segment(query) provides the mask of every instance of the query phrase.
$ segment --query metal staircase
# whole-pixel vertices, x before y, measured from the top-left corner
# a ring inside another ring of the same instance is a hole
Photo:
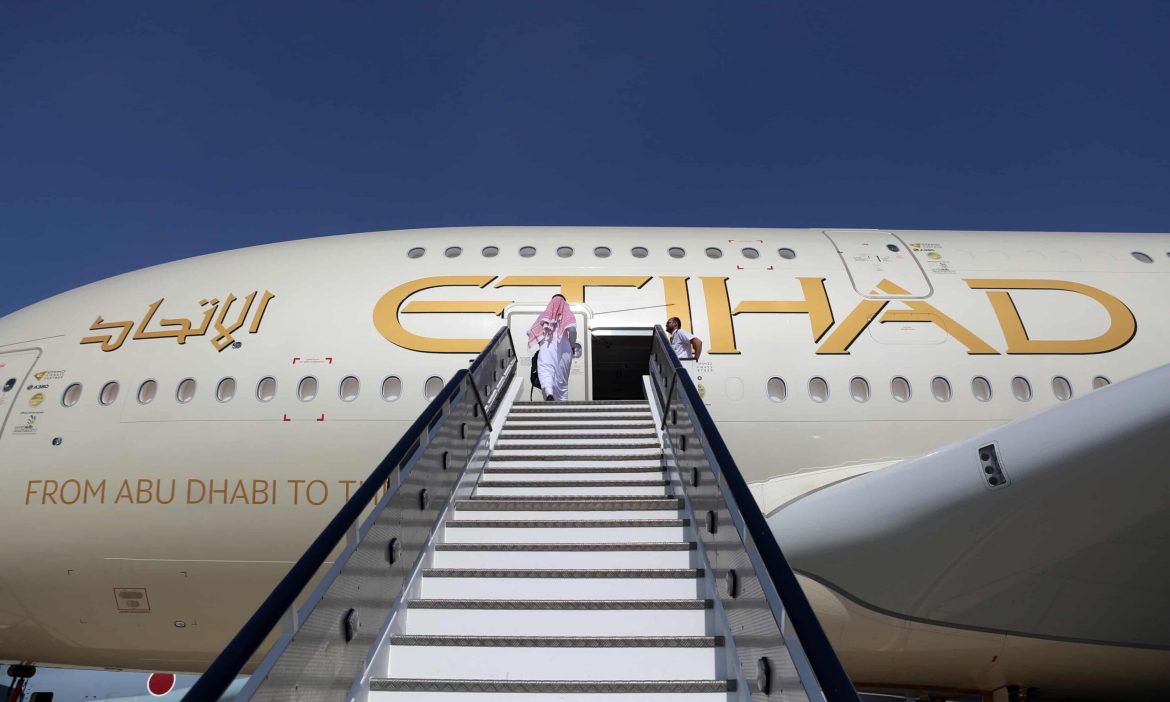
[[[521,386],[516,354],[505,327],[466,371],[458,372],[382,461],[190,691],[186,701],[218,700],[238,674],[252,672],[236,699],[358,702],[507,700],[607,702],[651,695],[650,700],[802,700],[857,701],[857,697],[705,407],[660,328],[656,328],[642,402],[515,402]]]
[[[471,498],[458,501],[445,522],[443,542],[436,545],[432,565],[421,572],[421,597],[407,601],[402,633],[389,636],[388,674],[369,680],[370,701],[411,699],[468,700],[466,693],[495,693],[502,700],[524,692],[526,699],[564,699],[569,693],[588,694],[587,700],[624,699],[636,694],[655,693],[658,700],[725,700],[736,683],[720,673],[723,642],[707,621],[713,601],[699,597],[703,578],[683,501],[672,494],[649,403],[526,403],[513,405]]]

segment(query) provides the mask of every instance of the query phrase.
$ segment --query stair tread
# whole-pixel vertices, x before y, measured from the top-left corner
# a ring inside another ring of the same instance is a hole
[[[680,527],[689,525],[689,519],[683,518],[671,518],[669,519],[636,519],[562,520],[452,520],[447,523],[447,528],[557,528],[582,528],[599,527],[603,528],[620,527]]]
[[[619,487],[644,487],[669,485],[669,481],[664,479],[657,480],[649,479],[647,480],[596,480],[590,481],[576,480],[554,481],[511,480],[503,481],[481,481],[478,486],[484,488],[501,487],[582,487],[596,486]]]
[[[508,647],[567,648],[714,648],[724,645],[724,637],[707,635],[689,636],[510,636],[475,635],[393,634],[390,638],[391,645],[416,646]]]
[[[629,542],[607,543],[518,543],[507,542],[489,543],[447,543],[434,545],[437,551],[500,551],[504,552],[519,551],[547,551],[552,552],[571,551],[594,552],[625,551],[687,551],[696,549],[695,542],[680,541],[676,542]]]
[[[547,600],[517,599],[507,600],[485,599],[442,599],[424,598],[409,601],[409,608],[430,609],[542,610],[693,610],[713,608],[713,600],[705,599],[637,599],[615,600]]]
[[[421,692],[476,692],[531,693],[535,692],[558,693],[608,693],[733,692],[736,688],[735,680],[514,680],[387,678],[370,678],[370,690],[376,692],[394,692],[398,691]]]
[[[545,467],[525,467],[485,468],[483,472],[484,476],[494,474],[562,474],[585,473],[661,473],[666,470],[666,466],[658,467],[634,466],[630,467],[616,466],[586,466],[574,468],[569,466],[549,466]]]
[[[683,505],[679,498],[660,498],[615,500],[611,499],[598,499],[575,501],[529,499],[523,500],[497,499],[481,499],[456,501],[456,508],[467,511],[635,511],[639,510],[654,511],[678,511]]]
[[[563,568],[522,569],[517,568],[426,568],[422,570],[424,577],[499,578],[688,578],[703,577],[704,569],[700,568],[604,568],[573,569]]]

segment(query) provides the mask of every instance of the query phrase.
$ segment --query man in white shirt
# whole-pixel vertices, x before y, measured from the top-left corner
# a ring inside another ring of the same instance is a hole
[[[698,360],[701,354],[703,346],[703,341],[681,328],[681,320],[677,317],[672,317],[666,321],[666,330],[670,337],[670,344],[681,361]]]

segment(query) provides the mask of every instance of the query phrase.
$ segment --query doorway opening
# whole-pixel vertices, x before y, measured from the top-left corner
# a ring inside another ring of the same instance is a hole
[[[648,373],[648,362],[652,346],[653,330],[646,328],[613,328],[590,330],[590,351],[592,362],[592,400],[640,400],[645,399],[642,377]]]

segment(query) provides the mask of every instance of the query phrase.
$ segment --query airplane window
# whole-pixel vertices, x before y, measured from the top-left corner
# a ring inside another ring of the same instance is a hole
[[[790,260],[796,258],[796,253],[793,249],[789,248],[780,248],[778,252],[781,258]]]
[[[977,376],[972,379],[972,392],[976,399],[982,402],[986,402],[990,400],[992,396],[992,389],[989,381],[985,378],[981,376]]]
[[[809,393],[811,398],[816,402],[824,402],[828,400],[829,394],[829,389],[826,381],[820,377],[813,377],[809,382]]]
[[[1017,376],[1012,379],[1012,388],[1013,394],[1018,401],[1025,402],[1030,401],[1032,396],[1032,392],[1030,384],[1025,377]]]
[[[946,402],[950,400],[952,396],[952,390],[949,381],[943,377],[939,376],[932,379],[931,386],[932,393],[935,399],[940,402]]]
[[[557,248],[556,252],[559,257],[563,258],[567,258],[571,257],[574,253],[574,248],[567,246],[562,246]]]
[[[1055,376],[1052,380],[1052,387],[1054,395],[1061,401],[1066,401],[1072,398],[1073,394],[1070,382],[1064,376]]]
[[[535,247],[529,246],[524,246],[519,249],[519,254],[521,257],[528,258],[535,257],[536,251]]]
[[[704,250],[706,254],[709,258],[716,259],[720,258],[724,255],[721,249],[713,247],[709,247]]]
[[[227,377],[220,380],[216,389],[216,398],[218,402],[225,403],[231,401],[234,397],[236,393],[237,384],[234,378]]]
[[[277,382],[275,378],[268,376],[261,379],[258,384],[256,392],[257,398],[260,402],[268,402],[275,398],[277,387]]]
[[[481,252],[482,256],[490,258],[497,256],[499,252],[499,248],[495,246],[485,246]]]
[[[104,406],[108,406],[112,404],[116,401],[119,391],[119,383],[116,381],[110,381],[103,386],[99,395],[99,403]]]
[[[402,386],[401,380],[396,376],[389,376],[382,382],[381,394],[384,401],[395,401],[401,396]]]
[[[1136,252],[1132,252],[1132,256],[1137,260],[1144,263],[1153,263],[1153,258],[1142,252]]]
[[[302,378],[298,385],[297,394],[299,400],[306,402],[314,400],[318,391],[318,382],[316,378],[312,376],[307,376]]]
[[[66,407],[72,407],[78,402],[81,396],[82,387],[80,383],[72,383],[65,390],[62,397],[62,405]]]
[[[608,258],[611,254],[611,248],[603,246],[599,246],[594,249],[594,253],[596,257],[603,258]]]
[[[865,378],[859,377],[853,377],[850,382],[850,395],[855,401],[864,403],[870,399],[870,387],[868,382]]]
[[[425,248],[419,247],[414,247],[409,250],[407,254],[409,258],[414,259],[421,258],[425,253]]]
[[[895,400],[899,402],[908,402],[911,398],[911,387],[909,382],[905,377],[897,376],[892,379],[890,385],[891,393]]]
[[[1099,389],[1110,385],[1111,381],[1107,377],[1103,376],[1095,376],[1092,382],[1092,386],[1094,390]]]
[[[462,248],[457,246],[451,246],[444,251],[444,255],[449,258],[454,258],[460,256],[462,253]]]
[[[141,404],[148,404],[156,398],[158,383],[154,380],[146,380],[139,386],[137,397],[137,401]]]
[[[636,258],[644,258],[648,256],[648,250],[644,247],[639,246],[631,248],[631,254]]]
[[[668,250],[668,254],[673,258],[680,259],[686,256],[686,252],[683,248],[679,247],[670,247]]]
[[[181,381],[178,386],[176,394],[176,398],[178,402],[184,404],[188,403],[194,398],[196,389],[196,381],[190,377]]]
[[[425,381],[424,388],[424,398],[429,401],[435,398],[443,388],[443,381],[441,377],[435,376],[431,376]]]
[[[772,377],[767,382],[767,392],[769,399],[775,402],[783,402],[786,398],[787,390],[785,381],[779,377]]]
[[[354,376],[348,376],[341,381],[339,388],[339,395],[341,400],[347,402],[353,401],[358,397],[360,390],[360,381]]]
[[[756,248],[747,247],[742,249],[742,253],[745,258],[750,259],[757,259],[759,256],[759,252]]]

